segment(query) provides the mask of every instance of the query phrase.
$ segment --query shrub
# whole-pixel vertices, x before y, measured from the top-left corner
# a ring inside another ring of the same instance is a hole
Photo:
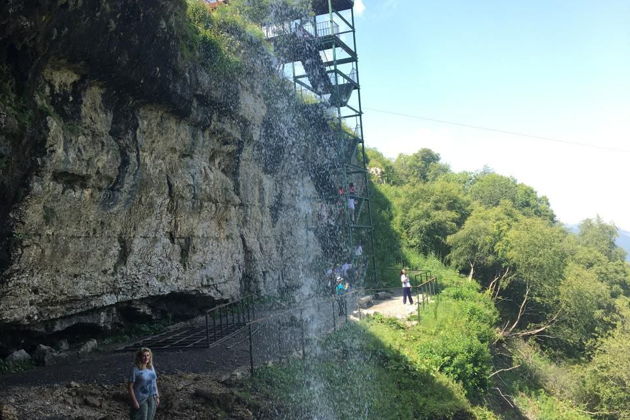
[[[592,418],[581,412],[575,408],[569,403],[562,401],[555,397],[548,395],[544,390],[540,390],[530,395],[522,393],[516,398],[516,402],[527,418],[551,420],[586,420]]]
[[[469,398],[475,400],[484,393],[488,386],[488,379],[491,369],[491,357],[489,346],[495,336],[494,326],[498,319],[498,314],[490,299],[477,291],[474,283],[468,282],[459,287],[447,287],[440,296],[439,310],[426,312],[419,325],[419,338],[418,355],[423,365],[432,370],[442,372],[453,378],[463,386]],[[437,305],[436,301],[431,305]]]
[[[630,341],[630,327],[626,324],[620,324],[610,335],[603,339],[591,362],[587,365],[584,375],[585,396],[589,401],[591,406],[595,409],[602,412],[614,413],[617,418],[630,419],[630,353],[628,345]]]

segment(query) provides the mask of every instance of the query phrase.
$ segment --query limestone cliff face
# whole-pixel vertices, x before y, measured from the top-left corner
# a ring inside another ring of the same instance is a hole
[[[243,57],[252,64],[240,77],[216,77],[205,66],[182,57],[181,46],[185,3],[171,0],[132,1],[86,0],[19,2],[11,0],[0,8],[0,45],[2,88],[0,95],[0,168],[3,177],[0,186],[0,270],[0,328],[24,328],[51,332],[78,323],[109,325],[131,311],[141,312],[159,297],[177,297],[186,307],[194,296],[206,304],[248,293],[277,294],[279,290],[308,293],[317,279],[318,262],[328,254],[313,226],[319,197],[333,192],[337,167],[334,138],[320,108],[299,105],[273,72],[267,56]]]

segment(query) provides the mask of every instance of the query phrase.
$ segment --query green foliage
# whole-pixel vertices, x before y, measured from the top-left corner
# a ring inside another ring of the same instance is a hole
[[[224,77],[232,73],[240,71],[241,67],[240,61],[233,51],[230,50],[230,41],[228,37],[220,31],[216,16],[211,12],[202,0],[186,0],[187,8],[188,26],[184,43],[183,50],[207,66],[211,70],[219,73]]]
[[[540,390],[532,394],[521,394],[517,396],[516,401],[519,407],[529,419],[560,420],[586,420],[592,418],[583,412],[576,410],[574,406],[568,402],[562,401],[555,397],[548,395],[544,390]]]
[[[587,346],[596,338],[602,335],[613,326],[609,317],[614,311],[614,302],[610,295],[610,290],[606,285],[597,279],[596,272],[573,263],[567,266],[564,278],[559,287],[559,299],[562,311],[559,320],[551,327],[550,332],[555,338],[548,344],[557,349],[561,349],[566,356],[577,358],[587,356]]]
[[[218,73],[222,78],[256,72],[260,61],[269,64],[271,60],[268,44],[264,40],[264,35],[258,23],[269,14],[269,1],[255,3],[247,0],[234,0],[223,6],[210,11],[203,0],[187,0],[187,10],[188,26],[184,33],[184,40],[183,51],[208,67],[214,73]],[[250,60],[254,55],[258,60]]]
[[[480,406],[476,406],[471,409],[474,419],[479,420],[498,420],[499,418],[490,410],[484,407]]]
[[[469,213],[469,201],[464,195],[460,185],[444,181],[438,181],[434,183],[411,185],[406,186],[401,189],[400,211],[396,223],[402,237],[408,246],[424,254],[433,253],[443,259],[450,250],[445,238],[457,231],[463,224]]]
[[[321,357],[311,357],[305,365],[296,360],[276,367],[268,367],[259,370],[248,386],[251,390],[268,396],[269,405],[260,409],[259,417],[288,418],[313,418],[318,417],[348,419],[371,418],[396,419],[421,419],[452,418],[458,415],[464,415],[470,408],[460,387],[442,374],[433,375],[422,369],[405,355],[405,349],[393,344],[404,339],[404,332],[399,325],[375,320],[362,325],[348,325],[322,342]]]
[[[512,339],[504,343],[500,353],[503,357],[508,354],[512,355],[511,363],[503,368],[513,368],[493,377],[495,387],[502,389],[503,395],[510,395],[519,413],[533,419],[585,419],[590,417],[585,414],[586,404],[577,398],[580,388],[580,381],[573,366],[567,365],[559,365],[550,360],[533,341],[527,342],[521,339]],[[505,402],[502,398],[497,396],[501,405]],[[505,416],[506,420],[511,418],[510,414]]]
[[[310,15],[310,5],[308,1],[302,0],[230,0],[228,5],[222,9],[231,8],[234,13],[242,16],[249,21],[258,26],[263,25],[289,21],[301,17]]]
[[[366,148],[366,154],[368,161],[367,166],[371,171],[371,181],[377,184],[388,184],[390,185],[396,183],[396,179],[394,166],[391,160],[387,158],[381,153],[378,150],[370,148]]]
[[[578,237],[579,243],[587,247],[597,250],[611,261],[623,261],[625,258],[625,251],[615,245],[615,240],[618,235],[618,229],[613,225],[604,223],[598,215],[595,219],[587,219],[580,223]]]
[[[606,337],[600,341],[599,346],[591,362],[587,365],[584,375],[584,396],[594,410],[604,413],[609,413],[611,418],[630,419],[630,353],[629,349],[630,337],[630,316],[626,313],[623,321]],[[628,301],[624,301],[625,310],[630,313]]]
[[[378,278],[381,282],[385,280],[387,276],[383,269],[396,265],[401,259],[402,253],[400,239],[400,235],[393,229],[393,221],[395,217],[394,208],[388,196],[392,195],[391,187],[388,185],[369,183],[370,193],[372,207],[372,219],[374,231],[373,234],[377,244],[375,251],[375,257],[378,270],[379,268]]]
[[[449,258],[450,262],[457,268],[461,270],[468,269],[471,279],[476,271],[478,274],[477,278],[486,283],[495,275],[503,271],[507,263],[499,253],[502,242],[519,217],[513,206],[507,202],[503,202],[498,206],[493,208],[475,207],[461,229],[447,238],[447,242],[451,247]]]
[[[22,372],[34,368],[35,366],[34,362],[31,360],[22,361],[18,362],[9,362],[0,360],[0,375]]]
[[[532,340],[526,341],[517,338],[509,340],[504,347],[512,356],[512,366],[519,366],[517,369],[501,375],[501,379],[511,387],[507,390],[512,393],[520,393],[533,394],[543,389],[548,393],[562,400],[572,400],[577,393],[580,385],[578,379],[570,365],[561,365],[552,361],[541,349],[539,345]]]
[[[566,233],[562,228],[551,225],[546,220],[535,218],[521,218],[505,236],[500,252],[509,265],[516,268],[516,275],[519,280],[530,288],[531,308],[529,319],[535,321],[542,321],[557,310],[558,298],[558,289],[563,277],[567,254],[564,245]],[[521,302],[521,298],[513,301]]]
[[[491,358],[489,347],[495,336],[494,325],[498,320],[498,313],[489,297],[480,293],[475,283],[467,282],[457,287],[447,287],[440,296],[439,311],[426,311],[418,327],[419,333],[418,357],[426,368],[445,373],[462,384],[468,397],[474,400],[483,394],[489,385],[488,378],[491,368]],[[436,301],[431,305],[437,305]]]
[[[469,189],[470,197],[485,207],[494,207],[499,205],[503,201],[511,202],[515,208],[524,215],[530,217],[538,217],[550,221],[554,221],[555,217],[551,209],[547,198],[538,196],[532,188],[526,185],[518,183],[514,178],[504,176],[493,173],[483,172],[473,180],[472,184]]]
[[[445,266],[443,262],[433,255],[425,256],[407,248],[404,251],[405,258],[409,265],[407,266],[429,271],[435,276],[443,287],[452,286],[459,286],[466,282],[459,274],[450,268]]]
[[[404,353],[424,369],[445,374],[461,383],[468,395],[482,394],[487,387],[491,363],[488,348],[495,332],[489,326],[499,322],[492,300],[471,285],[492,286],[502,315],[501,325],[512,325],[518,315],[520,304],[525,301],[525,310],[512,333],[547,325],[543,335],[537,338],[540,349],[514,348],[514,365],[521,364],[519,369],[503,374],[499,387],[509,385],[506,392],[514,396],[521,411],[535,418],[585,418],[584,409],[607,414],[608,418],[630,418],[623,407],[627,405],[626,355],[620,354],[629,337],[620,326],[627,317],[630,288],[630,266],[623,261],[624,254],[614,243],[617,233],[615,227],[602,222],[600,218],[583,222],[577,235],[571,234],[558,224],[546,198],[538,195],[531,187],[487,170],[476,174],[451,172],[440,161],[437,153],[424,149],[411,156],[400,155],[394,163],[376,151],[368,151],[370,167],[379,169],[378,176],[372,174],[373,188],[380,193],[376,243],[383,234],[380,263],[392,268],[380,277],[398,286],[398,271],[402,265],[440,273],[442,294],[423,315],[417,330],[407,330],[404,335],[416,344],[415,354]],[[467,281],[439,267],[445,256],[454,267],[477,281]],[[377,318],[373,322],[391,331],[397,331],[397,327]],[[612,373],[615,360],[620,360],[621,372]],[[405,348],[405,340],[397,340],[396,348]]]
[[[396,175],[395,179],[397,183],[406,184],[415,184],[419,182],[427,182],[437,180],[440,176],[449,172],[448,166],[440,162],[440,155],[427,148],[423,148],[411,155],[406,155],[402,154],[398,156],[394,163],[394,168]]]

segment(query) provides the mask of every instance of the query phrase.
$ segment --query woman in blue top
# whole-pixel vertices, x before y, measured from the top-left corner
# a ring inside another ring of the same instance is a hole
[[[130,397],[132,406],[130,412],[130,420],[152,420],[155,415],[156,409],[160,401],[157,386],[157,375],[153,366],[151,349],[146,348],[142,348],[136,352],[134,364],[128,382],[128,390]]]

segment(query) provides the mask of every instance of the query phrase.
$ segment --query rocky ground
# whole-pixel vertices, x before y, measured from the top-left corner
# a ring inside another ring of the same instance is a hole
[[[132,355],[125,353],[99,352],[83,359],[60,365],[41,367],[17,374],[0,376],[0,420],[33,419],[119,419],[127,418],[129,407],[124,378],[131,364]],[[160,374],[159,385],[161,397],[158,418],[169,419],[247,419],[260,418],[256,413],[269,403],[249,394],[246,400],[241,390],[240,381],[249,374],[249,342],[244,331],[214,348],[175,352],[155,353],[155,364]],[[259,365],[277,360],[280,349],[274,345],[277,341],[273,327],[254,330],[255,364]],[[363,314],[378,312],[391,317],[405,318],[416,309],[416,305],[403,305],[401,298],[382,295],[384,299],[372,300],[373,305],[363,310]],[[284,348],[284,356],[297,355],[295,348]]]
[[[58,384],[49,386],[21,387],[4,392],[0,406],[0,416],[3,420],[32,419],[122,419],[127,417],[129,409],[128,397],[124,383],[111,385],[78,383],[73,381],[66,384]],[[254,415],[228,382],[221,382],[206,374],[182,373],[173,375],[161,375],[159,382],[161,397],[161,404],[159,408],[159,418],[170,419],[209,419],[213,418],[252,419]]]

